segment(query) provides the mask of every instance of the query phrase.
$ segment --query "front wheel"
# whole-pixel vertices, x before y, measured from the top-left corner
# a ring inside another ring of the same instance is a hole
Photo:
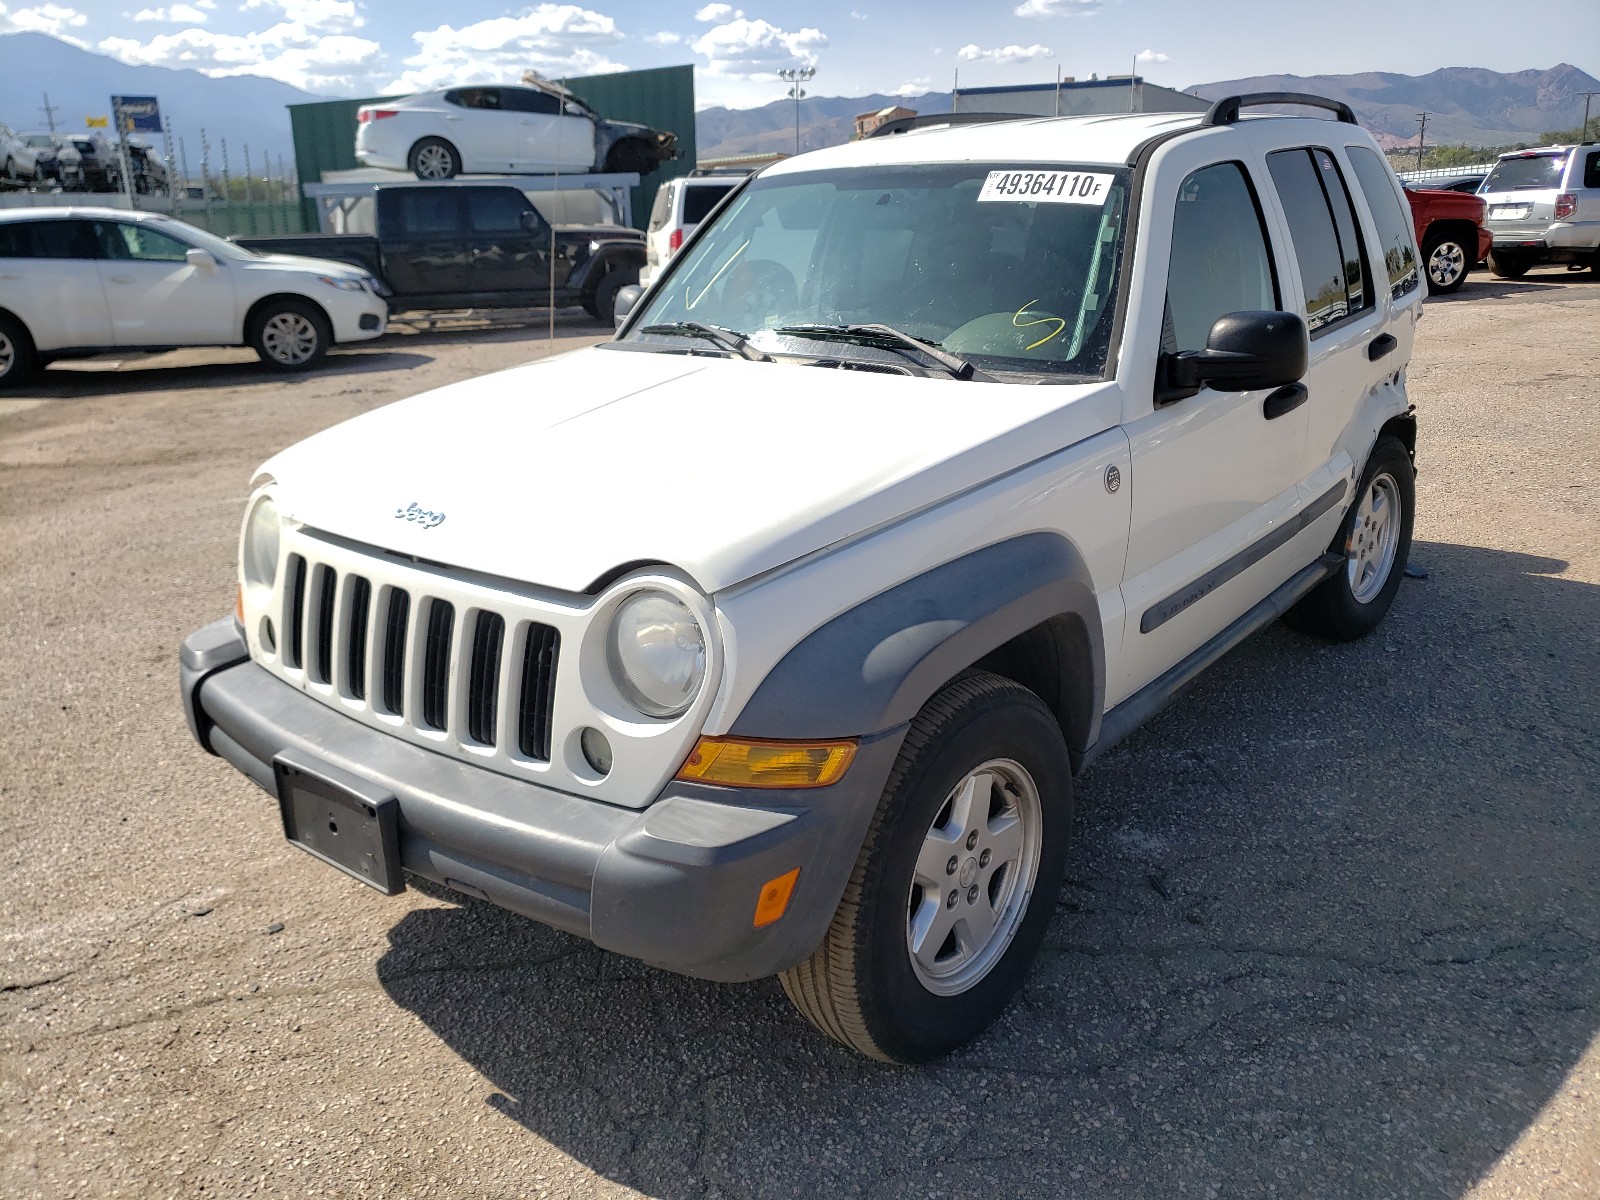
[[[1500,278],[1517,279],[1525,275],[1532,265],[1531,260],[1522,255],[1511,252],[1491,251],[1488,258],[1491,273]]]
[[[593,302],[593,315],[599,320],[609,325],[615,324],[615,307],[618,294],[622,288],[637,283],[639,276],[639,269],[635,267],[628,268],[618,267],[607,272],[596,289]]]
[[[1344,556],[1343,566],[1291,609],[1286,618],[1294,628],[1333,640],[1348,641],[1368,635],[1382,620],[1392,603],[1403,576],[1411,542],[1414,516],[1414,473],[1411,458],[1403,443],[1387,434],[1377,441],[1359,484],[1355,498],[1330,549]]]
[[[416,178],[423,180],[441,180],[453,178],[459,174],[462,168],[460,157],[454,147],[441,138],[428,137],[420,140],[412,147],[408,157],[408,166]]]
[[[833,921],[812,957],[780,976],[784,990],[802,1015],[828,1036],[868,1056],[889,1062],[914,1063],[944,1054],[984,1032],[1018,991],[1053,913],[1065,862],[1072,817],[1071,769],[1064,738],[1054,716],[1035,694],[1000,676],[972,671],[947,685],[913,720]]]
[[[310,368],[324,356],[332,340],[326,318],[314,307],[308,303],[284,301],[263,309],[254,319],[248,337],[249,343],[266,365],[281,371],[298,371]]]
[[[1463,285],[1472,264],[1467,250],[1460,240],[1450,235],[1435,235],[1427,239],[1422,249],[1430,294],[1436,295],[1453,293]]]

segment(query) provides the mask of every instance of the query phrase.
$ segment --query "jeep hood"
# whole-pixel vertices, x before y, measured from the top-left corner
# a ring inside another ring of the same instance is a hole
[[[670,563],[710,593],[951,497],[1116,424],[1119,401],[1115,384],[1033,386],[951,381],[709,357],[590,348],[445,387],[371,412],[322,432],[271,458],[260,470],[277,480],[279,505],[289,518],[324,531],[403,554],[579,594],[619,566]]]

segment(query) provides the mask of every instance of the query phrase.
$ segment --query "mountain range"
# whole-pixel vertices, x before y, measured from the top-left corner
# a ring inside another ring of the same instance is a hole
[[[277,81],[249,75],[211,78],[196,71],[129,65],[37,32],[0,35],[0,122],[19,130],[44,128],[43,97],[47,92],[60,130],[82,130],[84,117],[107,115],[111,94],[158,96],[176,138],[181,138],[191,173],[198,173],[202,125],[210,142],[212,171],[221,169],[221,141],[226,140],[230,170],[241,174],[246,144],[259,174],[263,157],[291,162],[293,151],[286,105],[311,102],[322,98]],[[1583,116],[1583,91],[1600,92],[1600,81],[1564,62],[1548,69],[1502,73],[1480,68],[1449,67],[1419,77],[1377,72],[1320,76],[1266,75],[1200,84],[1184,89],[1208,99],[1245,92],[1290,90],[1315,93],[1349,102],[1364,125],[1386,146],[1416,145],[1418,113],[1429,112],[1427,144],[1503,145],[1532,141],[1545,131],[1577,127]],[[794,150],[797,109],[793,100],[781,99],[754,109],[706,108],[696,115],[700,158]],[[911,98],[880,94],[855,97],[808,97],[799,104],[799,142],[802,150],[843,143],[853,135],[855,115],[898,104],[929,114],[950,110],[950,93],[931,92]]]

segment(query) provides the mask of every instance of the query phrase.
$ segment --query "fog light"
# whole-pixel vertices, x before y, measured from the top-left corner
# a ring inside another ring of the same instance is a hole
[[[613,755],[607,739],[599,730],[592,728],[584,728],[580,738],[580,747],[585,760],[589,767],[601,777],[608,775],[613,765]]]

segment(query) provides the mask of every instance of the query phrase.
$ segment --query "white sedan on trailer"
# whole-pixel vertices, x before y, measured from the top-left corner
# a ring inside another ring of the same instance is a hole
[[[355,155],[363,166],[408,171],[423,180],[448,179],[464,173],[651,173],[660,162],[677,157],[676,134],[659,132],[638,124],[605,120],[568,90],[547,81],[520,86],[468,86],[410,96],[358,108]]]
[[[0,211],[0,388],[19,382],[34,368],[54,359],[125,349],[153,352],[187,346],[251,346],[268,366],[292,372],[313,366],[332,344],[378,338],[385,330],[387,311],[382,284],[361,269],[343,263],[279,254],[259,254],[167,216],[110,209],[57,207]]]

